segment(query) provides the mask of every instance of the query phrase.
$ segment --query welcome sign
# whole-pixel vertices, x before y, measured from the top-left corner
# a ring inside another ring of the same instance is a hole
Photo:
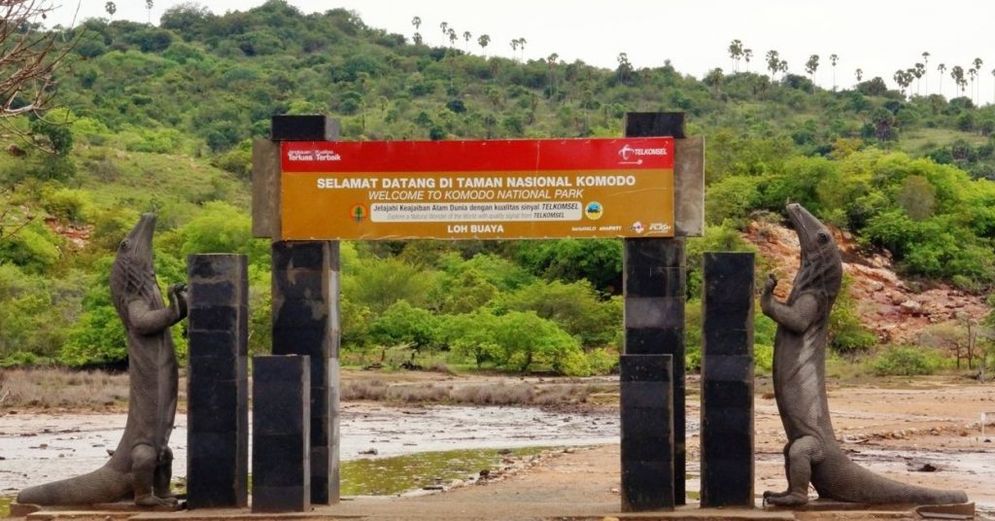
[[[281,238],[285,240],[501,239],[674,237],[674,138],[657,138],[434,141],[335,142],[331,141],[298,142],[286,141],[281,144]]]

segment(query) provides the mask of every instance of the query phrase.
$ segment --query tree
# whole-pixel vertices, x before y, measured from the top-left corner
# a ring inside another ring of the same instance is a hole
[[[964,69],[960,66],[955,66],[951,68],[950,73],[951,77],[954,81],[956,87],[960,89],[961,94],[963,95],[967,84],[967,80],[965,78],[965,73]]]
[[[525,60],[525,47],[527,43],[527,41],[524,37],[520,37],[518,38],[519,44],[519,48],[521,51],[521,61],[524,62]]]
[[[814,85],[814,76],[819,66],[820,56],[813,53],[805,63],[805,70],[810,76],[810,78]]]
[[[742,57],[744,52],[742,42],[738,39],[734,39],[729,45],[728,50],[730,57],[732,61],[732,69],[733,73],[737,72],[737,67],[738,63]]]
[[[946,65],[944,63],[940,63],[937,67],[937,71],[938,71],[940,75],[939,80],[939,93],[942,97],[943,93],[942,88],[942,83],[944,75],[947,69]]]
[[[450,47],[454,47],[456,41],[457,41],[458,37],[457,33],[454,29],[450,28],[447,33],[449,41],[450,41]]]
[[[917,86],[916,92],[918,96],[921,92],[920,87],[920,80],[925,73],[925,64],[923,63],[917,62],[911,70],[916,80]]]
[[[48,107],[53,93],[53,76],[74,44],[56,46],[56,33],[41,34],[30,29],[46,18],[51,7],[39,6],[34,0],[8,0],[0,3],[0,69],[0,120],[27,113],[41,116]]]
[[[449,30],[449,26],[448,22],[444,21],[443,20],[440,24],[440,28],[442,32],[444,39],[447,38]]]
[[[928,78],[928,72],[929,58],[931,55],[928,51],[924,51],[921,55],[923,59],[924,69],[924,78],[925,88],[927,95],[929,95]]]
[[[630,79],[633,71],[633,68],[629,60],[626,52],[620,52],[617,57],[618,66],[616,70],[616,75],[619,82],[624,83]]]
[[[830,61],[832,69],[832,75],[833,79],[832,86],[833,90],[835,91],[837,87],[836,82],[836,68],[839,58],[837,54],[834,53],[830,55]]]
[[[117,10],[115,2],[111,1],[107,1],[105,4],[105,10],[111,18],[112,17],[113,17]]]
[[[472,38],[472,34],[468,31],[464,31],[462,35],[465,42],[465,49],[469,54],[469,45]]]
[[[154,0],[146,0],[145,5],[146,5],[147,13],[147,22],[150,26],[151,24],[151,13],[154,6]]]
[[[743,57],[746,63],[746,71],[748,74],[749,70],[749,65],[751,61],[753,54],[753,50],[748,48],[743,50]]]
[[[481,48],[486,57],[486,48],[490,42],[491,39],[489,35],[483,34],[477,38],[478,44]]]
[[[973,63],[975,72],[971,80],[973,86],[975,80],[974,76],[976,76],[981,73],[982,69],[983,61],[981,58],[975,58],[972,63]],[[979,81],[975,95],[975,99],[980,98],[980,83]]]
[[[412,19],[411,24],[415,27],[415,31],[413,36],[413,40],[416,45],[420,45],[422,42],[422,37],[419,31],[420,26],[423,22],[419,16],[414,16]]]
[[[862,81],[863,74],[863,70],[861,68],[857,68],[855,71],[855,76],[858,83]]]
[[[775,50],[770,50],[765,54],[768,71],[769,69],[771,73],[770,76],[771,81],[774,81],[775,76],[779,69],[780,59],[779,52]]]
[[[995,103],[995,81],[993,81],[993,103]],[[995,77],[995,70],[994,68],[991,72],[993,76],[994,79]]]

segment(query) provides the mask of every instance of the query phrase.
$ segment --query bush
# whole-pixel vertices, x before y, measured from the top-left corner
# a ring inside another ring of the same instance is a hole
[[[77,224],[83,223],[92,204],[88,193],[81,190],[70,189],[66,188],[61,188],[53,191],[49,191],[43,194],[43,207],[49,214],[62,220]]]
[[[942,358],[935,352],[931,350],[906,346],[894,346],[881,353],[871,361],[871,366],[876,375],[883,376],[901,376],[930,375],[940,368],[943,362]]]

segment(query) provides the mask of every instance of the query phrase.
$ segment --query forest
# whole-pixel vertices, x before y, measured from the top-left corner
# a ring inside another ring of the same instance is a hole
[[[739,233],[753,221],[780,222],[785,201],[800,202],[822,219],[855,236],[866,252],[889,252],[903,276],[925,286],[944,282],[975,295],[989,295],[995,282],[995,108],[972,91],[984,62],[979,58],[971,68],[930,64],[926,51],[911,68],[900,67],[892,79],[856,77],[857,84],[824,89],[812,81],[820,59],[814,54],[801,72],[792,70],[773,49],[749,67],[753,52],[736,39],[729,46],[732,69],[716,68],[699,80],[670,66],[636,69],[621,52],[615,70],[561,61],[558,56],[528,57],[525,37],[512,41],[516,59],[488,55],[489,37],[438,25],[450,46],[426,45],[421,18],[414,16],[411,35],[392,34],[367,25],[354,13],[340,9],[306,15],[281,0],[270,0],[258,8],[218,15],[191,3],[168,9],[157,25],[101,17],[49,33],[65,52],[48,112],[6,119],[0,162],[0,366],[120,367],[126,359],[123,333],[106,286],[117,244],[142,211],[157,212],[156,267],[162,285],[186,279],[186,255],[203,252],[235,252],[249,255],[251,290],[250,348],[257,353],[268,349],[270,316],[269,243],[251,236],[248,210],[252,139],[268,136],[271,115],[324,113],[341,121],[343,140],[367,140],[619,136],[626,111],[686,111],[689,134],[706,136],[707,235],[688,241],[687,347],[689,368],[700,359],[701,257],[708,250],[754,250]],[[622,340],[621,242],[616,240],[428,241],[342,243],[342,356],[345,364],[392,367],[446,367],[575,375],[613,372]],[[844,294],[837,303],[831,335],[834,352],[849,359],[907,352],[907,346],[884,346],[860,323],[851,297]],[[775,324],[757,314],[755,343],[759,371],[769,370]],[[958,97],[924,93],[918,82],[929,74],[948,79]],[[176,334],[181,355],[186,343]]]

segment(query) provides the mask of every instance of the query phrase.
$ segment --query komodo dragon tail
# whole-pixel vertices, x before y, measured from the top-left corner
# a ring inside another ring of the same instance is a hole
[[[17,495],[17,502],[21,504],[52,505],[63,505],[105,503],[115,502],[129,496],[132,491],[131,481],[128,474],[118,472],[105,466],[92,472],[72,478],[56,481],[24,489]]]
[[[965,503],[969,501],[964,491],[934,489],[898,482],[876,474],[847,459],[844,470],[838,473],[834,480],[833,493],[829,496],[838,500],[871,504],[909,504],[928,505]],[[840,456],[845,457],[841,452]]]

